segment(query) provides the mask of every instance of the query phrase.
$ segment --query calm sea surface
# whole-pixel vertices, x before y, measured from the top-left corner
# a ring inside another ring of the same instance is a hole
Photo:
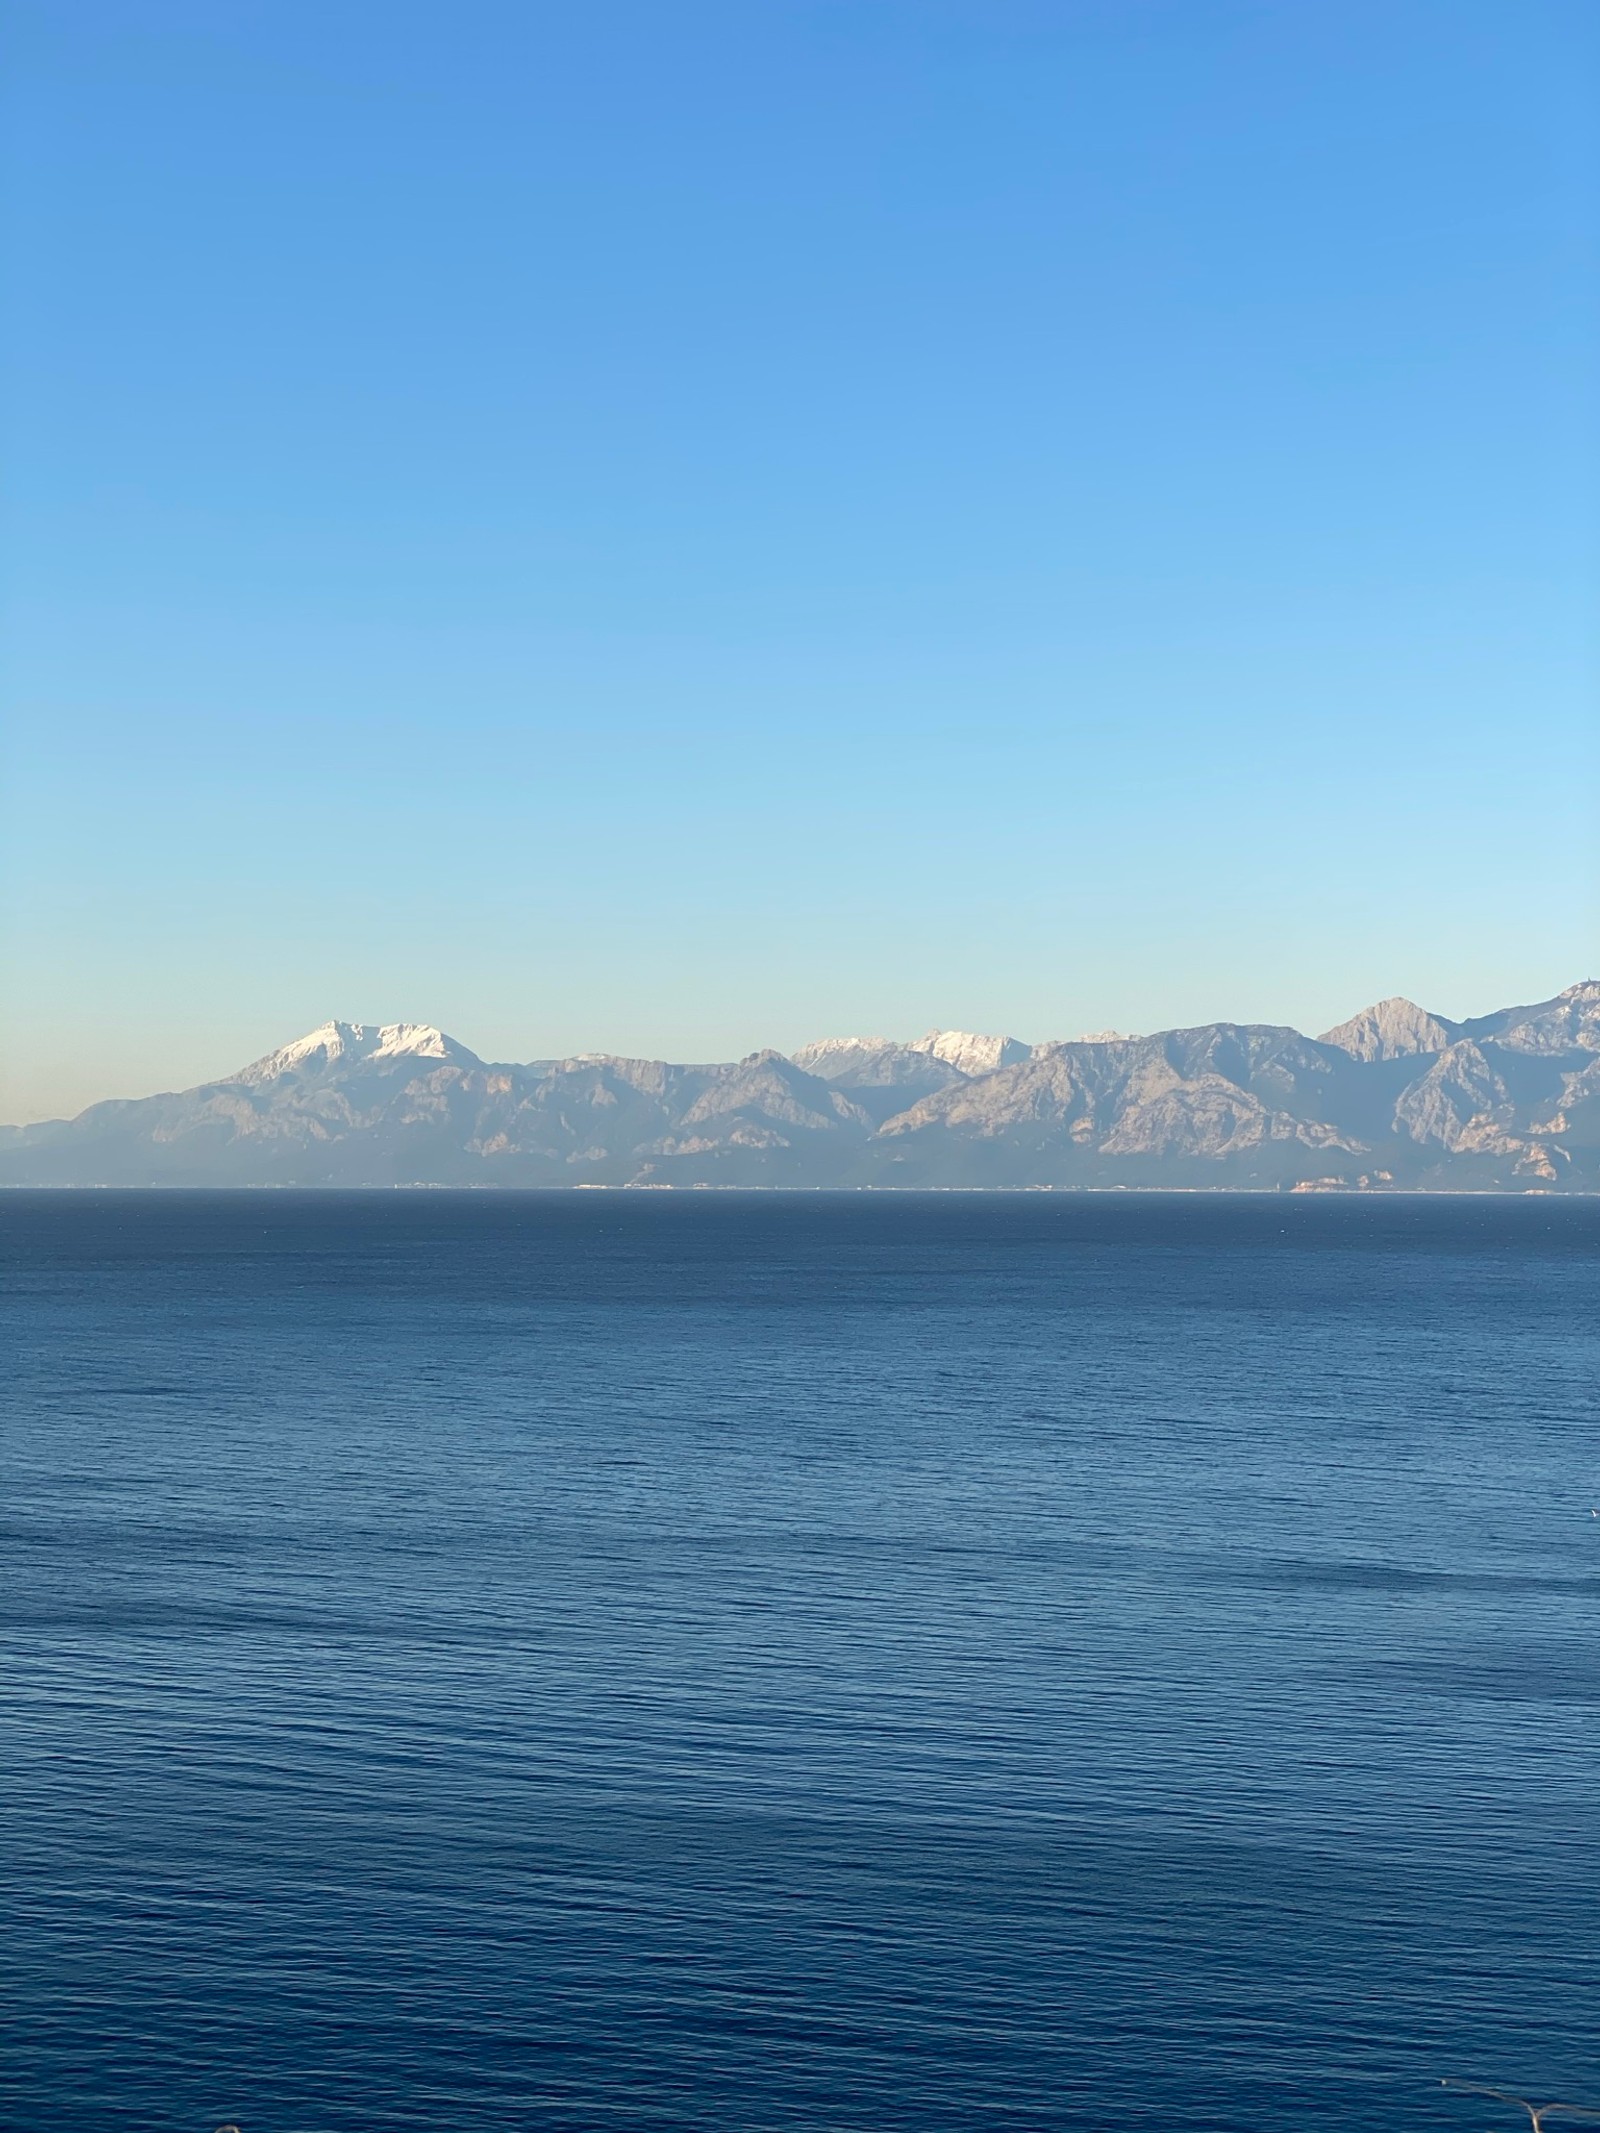
[[[4,2125],[294,2133],[502,2128],[777,2129],[1485,2129],[1496,2115],[1434,2087],[1448,2073],[1588,2100],[1600,2084],[1600,1202],[868,1196],[5,1194],[3,1815]]]

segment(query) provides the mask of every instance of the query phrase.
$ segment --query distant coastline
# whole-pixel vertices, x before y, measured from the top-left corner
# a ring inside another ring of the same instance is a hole
[[[1600,1190],[1600,980],[1585,980],[1548,1000],[1461,1022],[1388,998],[1313,1039],[1287,1026],[1221,1022],[1136,1036],[1108,1032],[1040,1045],[1009,1036],[938,1030],[916,1039],[841,1037],[725,1063],[688,1064],[591,1054],[521,1063],[489,1063],[434,1025],[330,1022],[220,1080],[174,1094],[97,1104],[74,1119],[0,1129],[0,1187],[1164,1192],[1589,1194]]]

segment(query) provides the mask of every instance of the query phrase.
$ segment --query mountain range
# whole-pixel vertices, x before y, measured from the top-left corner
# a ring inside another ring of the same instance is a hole
[[[938,1030],[910,1043],[879,1037],[834,1038],[726,1063],[689,1065],[595,1054],[520,1064],[489,1063],[432,1025],[330,1022],[226,1078],[179,1093],[97,1104],[73,1119],[0,1129],[0,1184],[44,1186],[620,1186],[1600,1190],[1600,979],[1542,1001],[1458,1023],[1395,997],[1311,1039],[1286,1026],[1221,1022],[1133,1037],[1110,1032],[1061,1043]]]

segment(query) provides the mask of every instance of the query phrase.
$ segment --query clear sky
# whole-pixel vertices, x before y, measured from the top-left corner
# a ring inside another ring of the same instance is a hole
[[[222,1073],[325,1018],[434,1020],[493,1058],[600,1049],[704,1059],[831,1033],[967,1026],[1045,1037],[1227,1017],[1320,1026],[1394,990],[1454,1015],[1544,995],[1599,968],[1596,582],[1600,559],[1600,11],[1591,0],[450,0],[12,0],[5,65],[4,938],[8,1118],[30,1118]]]

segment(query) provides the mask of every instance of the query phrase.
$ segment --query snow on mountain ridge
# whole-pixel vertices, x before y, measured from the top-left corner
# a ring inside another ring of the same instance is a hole
[[[337,1062],[371,1064],[408,1057],[474,1065],[480,1064],[475,1055],[432,1025],[401,1023],[378,1025],[331,1020],[226,1078],[229,1083],[256,1086],[313,1066],[327,1066]]]
[[[798,1047],[790,1057],[807,1071],[829,1080],[896,1055],[902,1064],[919,1054],[972,1079],[1030,1058],[1034,1047],[1007,1036],[993,1036],[963,1031],[934,1029],[909,1042],[879,1036],[822,1038]]]
[[[1034,1047],[1012,1037],[953,1030],[930,1030],[907,1048],[941,1060],[974,1077],[990,1073],[1002,1067],[1020,1063],[1031,1056]]]
[[[859,1058],[901,1048],[897,1040],[879,1036],[847,1036],[823,1038],[801,1045],[788,1056],[806,1071],[826,1073],[827,1063],[839,1060],[852,1062]]]

